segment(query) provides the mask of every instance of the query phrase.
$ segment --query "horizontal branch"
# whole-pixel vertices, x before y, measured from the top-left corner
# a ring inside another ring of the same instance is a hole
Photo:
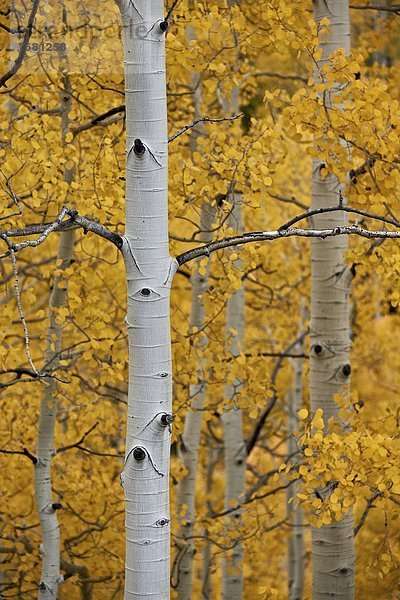
[[[86,234],[88,230],[111,242],[119,249],[121,249],[123,241],[121,236],[109,230],[100,224],[85,217],[78,216],[78,211],[63,207],[56,219],[51,223],[36,225],[31,225],[24,228],[7,230],[0,231],[0,239],[2,239],[8,244],[8,251],[0,255],[0,258],[10,255],[12,251],[17,252],[27,247],[35,247],[43,243],[50,233],[64,231],[78,228],[82,228]],[[9,238],[18,237],[26,237],[33,235],[40,235],[36,240],[29,240],[16,244],[10,242]],[[71,217],[69,219],[63,220],[65,216]]]
[[[345,212],[355,214],[383,222],[395,226],[396,228],[400,228],[400,223],[390,218],[379,215],[351,207],[340,204],[341,205],[330,207],[326,207],[315,209],[310,209],[303,213],[293,218],[279,228],[279,230],[287,229],[296,223],[316,215],[329,213],[332,212]]]
[[[234,236],[213,242],[188,251],[181,254],[176,257],[179,266],[202,256],[209,256],[211,253],[225,248],[257,242],[270,241],[291,237],[318,238],[324,239],[330,237],[335,237],[341,235],[356,235],[370,239],[378,238],[387,239],[396,239],[400,238],[400,231],[373,230],[369,230],[356,226],[348,226],[344,227],[336,227],[332,229],[303,229],[293,228],[271,231],[246,233],[242,235]]]
[[[0,453],[3,454],[7,454],[22,455],[27,457],[33,464],[37,464],[37,458],[33,455],[31,454],[27,448],[23,448],[23,450],[21,451],[16,450],[0,449]]]
[[[333,212],[346,212],[377,220],[394,226],[400,230],[400,222],[389,218],[340,204],[337,206],[308,210],[287,222],[278,229],[273,231],[255,232],[251,232],[215,241],[182,253],[176,257],[179,266],[202,256],[209,256],[211,253],[225,248],[257,242],[270,241],[287,237],[325,238],[343,235],[356,235],[370,239],[378,238],[385,239],[395,239],[400,238],[400,231],[374,230],[369,230],[356,225],[322,229],[306,229],[292,228],[291,225],[315,215]]]
[[[200,123],[218,123],[226,121],[232,121],[237,119],[243,116],[243,112],[229,117],[216,118],[204,117],[195,119],[193,122],[185,126],[170,137],[169,136],[168,142],[171,142],[184,133],[195,126]]]
[[[351,4],[348,6],[352,9],[361,10],[373,10],[385,12],[390,12],[399,13],[400,15],[400,5],[387,6],[383,4],[379,5],[373,5],[369,4],[363,5],[357,5]]]
[[[81,132],[92,128],[96,126],[103,126],[111,123],[107,120],[116,115],[120,115],[120,118],[123,118],[125,113],[125,105],[119,105],[101,114],[96,116],[89,120],[75,127],[71,130],[74,136],[75,136]],[[112,122],[116,122],[113,119]]]

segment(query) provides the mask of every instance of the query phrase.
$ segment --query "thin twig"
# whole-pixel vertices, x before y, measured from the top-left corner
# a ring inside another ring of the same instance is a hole
[[[36,368],[33,362],[30,350],[29,334],[27,325],[23,311],[21,301],[19,282],[17,266],[16,258],[14,249],[10,246],[10,254],[11,256],[14,274],[14,285],[16,297],[17,305],[21,321],[23,326],[25,339],[26,352],[29,363],[32,369],[37,376],[41,376],[39,372]]]
[[[0,88],[5,86],[6,82],[17,73],[21,66],[26,53],[27,48],[33,28],[35,18],[39,4],[39,0],[34,0],[33,5],[28,21],[23,40],[20,47],[19,53],[16,59],[11,67],[7,73],[0,77]]]
[[[184,133],[198,124],[207,122],[210,123],[217,123],[227,121],[232,121],[237,119],[244,115],[240,113],[230,117],[215,118],[204,117],[196,119],[191,123],[179,130],[168,139],[168,144]]]

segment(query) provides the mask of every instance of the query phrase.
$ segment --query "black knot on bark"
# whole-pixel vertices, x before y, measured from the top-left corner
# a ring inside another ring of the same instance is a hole
[[[315,344],[313,348],[314,351],[316,355],[322,354],[320,353],[323,351],[323,347],[319,344]]]
[[[54,511],[58,510],[62,508],[62,504],[60,503],[53,503],[52,506],[53,511]]]
[[[349,377],[351,373],[351,368],[350,364],[345,364],[342,368],[342,372],[345,377]]]
[[[162,425],[166,427],[167,426],[171,425],[174,419],[174,418],[172,414],[164,413],[161,416],[160,420]]]
[[[159,527],[163,527],[167,525],[170,521],[171,520],[164,518],[162,518],[156,521],[156,526]]]
[[[144,460],[146,453],[144,449],[142,447],[138,446],[139,447],[135,447],[133,451],[133,456],[135,460],[140,461]]]
[[[134,144],[133,148],[135,155],[139,156],[144,154],[145,150],[145,147],[142,141],[138,138],[134,140]]]
[[[168,23],[168,21],[164,20],[160,22],[159,27],[162,33],[166,32],[169,26]]]
[[[140,290],[141,295],[148,297],[151,293],[151,290],[147,288],[144,288]]]

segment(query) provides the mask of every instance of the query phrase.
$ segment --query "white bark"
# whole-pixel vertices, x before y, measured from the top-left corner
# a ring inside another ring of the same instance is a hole
[[[224,433],[224,455],[226,479],[225,488],[225,509],[231,508],[233,501],[236,505],[240,500],[244,490],[245,483],[246,451],[243,434],[242,410],[236,406],[236,397],[240,389],[242,381],[236,380],[225,387],[224,396],[232,401],[232,406],[222,414],[222,418]],[[243,547],[235,533],[242,522],[242,510],[238,509],[229,515],[229,528],[232,534],[232,538],[237,540],[230,556],[225,556],[223,560],[222,580],[222,600],[241,600],[243,593]],[[232,356],[237,356],[243,348],[244,336],[244,317],[245,295],[243,286],[229,298],[227,306],[226,335],[231,338],[229,350]],[[234,194],[232,211],[229,224],[239,232],[243,231],[241,196]],[[242,265],[241,260],[237,259],[234,264],[234,268],[241,270]],[[237,335],[232,335],[231,329],[237,330]]]
[[[176,261],[170,259],[168,245],[168,173],[164,14],[162,0],[122,0],[117,3],[121,9],[124,43],[127,146],[126,193],[126,230],[122,249],[126,268],[128,304],[127,319],[129,351],[129,385],[125,464],[121,479],[124,488],[126,505],[126,539],[125,600],[144,598],[148,600],[164,600],[169,598],[170,576],[169,454],[170,448],[170,424],[172,408],[172,374],[170,332],[170,284],[176,269]]]
[[[304,575],[304,539],[303,512],[300,504],[293,503],[287,504],[288,510],[287,512],[288,520],[292,528],[288,542],[288,584],[289,600],[301,600],[303,595]],[[289,456],[293,456],[298,449],[298,444],[294,433],[299,427],[299,419],[297,415],[298,411],[302,408],[303,392],[302,373],[303,375],[303,358],[291,360],[294,370],[294,384],[293,388],[288,395],[288,408],[289,412],[288,423],[288,433],[289,437],[288,450]],[[298,483],[295,481],[290,488],[287,489],[287,500],[291,497],[295,497],[297,493]],[[295,346],[294,352],[301,354],[304,352],[304,343],[303,341]]]
[[[195,552],[194,532],[195,516],[195,489],[198,461],[203,410],[206,395],[205,380],[205,366],[200,357],[197,374],[198,383],[190,386],[189,394],[192,399],[190,408],[186,416],[180,449],[180,457],[187,470],[185,478],[180,482],[178,490],[178,513],[181,520],[183,511],[183,520],[179,532],[179,538],[183,543],[180,549],[181,555],[177,577],[177,584],[178,600],[191,600],[192,596],[193,572],[193,559]],[[203,276],[196,267],[191,278],[192,284],[192,299],[190,321],[191,329],[201,330],[204,324],[204,295],[208,287],[208,266],[207,271]],[[204,205],[202,211],[202,218],[201,227],[203,231],[200,237],[201,241],[205,243],[211,241],[212,235],[210,231],[213,221],[213,211],[211,207]],[[204,348],[207,339],[203,336],[199,344]]]
[[[208,536],[208,531],[205,529],[205,536],[208,538],[205,543],[202,556],[202,600],[211,600],[212,596],[211,567],[212,569],[212,544]],[[213,475],[215,466],[218,459],[218,453],[212,445],[209,445],[207,455],[206,489],[207,498],[211,497],[213,482]]]
[[[58,507],[52,497],[51,464],[54,454],[54,432],[57,414],[57,387],[55,378],[48,377],[46,381],[46,387],[40,404],[39,425],[38,429],[36,462],[34,470],[34,482],[36,506],[41,526],[42,536],[41,550],[42,560],[42,570],[38,593],[38,600],[54,600],[57,596],[58,586],[62,579],[60,572],[60,531],[56,511]],[[45,356],[45,364],[54,369],[59,361],[59,354],[62,349],[62,325],[56,321],[57,310],[65,305],[67,298],[68,280],[62,275],[55,277],[49,303],[49,324]],[[74,250],[75,231],[60,232],[60,238],[57,259],[57,268],[63,271],[70,265]],[[69,119],[68,115],[71,109],[71,97],[65,93],[60,93],[62,136],[62,142],[65,147],[65,137],[69,130]],[[70,184],[74,177],[74,170],[64,169],[63,180]],[[62,77],[63,88],[69,90],[71,85],[66,71]],[[59,58],[66,59],[65,55]]]
[[[310,391],[311,409],[313,413],[319,408],[323,409],[326,423],[330,416],[337,417],[338,409],[333,395],[343,393],[349,382],[350,368],[349,285],[351,277],[343,257],[348,247],[347,235],[324,240],[311,239],[312,290],[311,295],[310,356]],[[353,518],[350,512],[345,518],[330,525],[312,529],[313,589],[313,600],[321,600],[328,597],[349,600],[354,597],[355,556],[354,551]],[[317,22],[326,16],[330,21],[331,36],[322,45],[323,54],[318,66],[323,65],[336,49],[343,48],[349,53],[350,41],[348,0],[315,0],[314,5],[314,15]],[[334,176],[321,177],[321,163],[316,158],[313,165],[312,190],[312,208],[331,206],[338,203],[339,183]],[[346,213],[314,216],[316,227],[334,227],[346,224]],[[329,91],[324,95],[328,111],[333,101]]]
[[[205,366],[200,356],[197,372],[197,383],[190,386],[189,393],[192,399],[190,408],[186,415],[180,448],[180,457],[182,462],[187,470],[187,474],[178,487],[177,494],[178,514],[181,521],[178,537],[179,541],[178,549],[179,554],[177,579],[177,588],[178,600],[191,600],[193,583],[193,561],[195,553],[194,528],[196,515],[195,506],[195,491],[202,420],[204,403],[206,397]],[[201,331],[204,324],[204,297],[208,287],[209,263],[207,264],[206,273],[202,276],[199,271],[200,258],[196,263],[191,279],[192,289],[190,324],[191,330]],[[200,227],[202,231],[198,239],[203,243],[208,243],[213,239],[211,230],[214,218],[214,209],[204,201],[202,207]],[[194,107],[194,120],[201,117],[202,90],[198,75],[193,72],[192,77],[192,85],[195,90],[193,97]],[[197,136],[205,134],[204,125],[200,124],[197,131],[192,133],[190,145],[192,157],[197,148]],[[204,332],[200,342],[193,347],[195,352],[198,348],[201,354],[207,342]],[[187,37],[189,42],[195,38],[193,27],[189,27]]]

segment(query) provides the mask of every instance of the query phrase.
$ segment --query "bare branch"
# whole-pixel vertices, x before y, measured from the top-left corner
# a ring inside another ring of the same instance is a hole
[[[75,136],[81,132],[92,128],[96,126],[105,126],[125,117],[125,105],[120,105],[109,110],[99,115],[94,117],[88,121],[71,129],[72,134]],[[119,115],[116,118],[115,115]]]
[[[296,80],[301,81],[306,83],[308,81],[308,77],[300,75],[294,74],[284,74],[276,72],[266,71],[259,71],[257,72],[248,74],[256,77],[260,77],[264,76],[273,78],[277,78],[285,80]]]
[[[11,256],[14,274],[14,285],[15,291],[18,310],[23,327],[24,331],[26,351],[28,361],[32,369],[37,376],[41,376],[39,372],[36,368],[33,362],[30,350],[29,334],[25,317],[23,311],[21,301],[19,282],[17,266],[16,258],[14,249],[10,247],[10,252]]]
[[[28,21],[27,27],[26,27],[23,40],[21,44],[19,53],[16,59],[11,67],[7,73],[0,77],[0,88],[4,86],[9,79],[15,75],[20,68],[22,64],[25,55],[32,31],[35,18],[39,4],[39,0],[34,0],[33,5]]]
[[[354,529],[354,536],[356,536],[363,525],[370,510],[374,506],[373,504],[375,500],[383,494],[382,492],[375,492],[373,496],[369,499],[368,498],[367,503],[362,515],[357,525]]]
[[[72,444],[70,444],[66,446],[61,447],[56,450],[56,454],[66,451],[70,449],[79,447],[93,430],[97,427],[99,423],[97,422],[88,429],[82,436],[78,441]]]
[[[390,224],[400,229],[400,223],[392,219],[367,212],[343,205],[338,206],[309,210],[294,218],[286,223],[277,230],[260,232],[251,232],[215,241],[193,249],[181,254],[176,257],[179,266],[188,262],[201,256],[208,256],[213,252],[222,249],[255,242],[270,241],[286,237],[326,238],[341,235],[356,235],[370,239],[376,238],[387,239],[395,239],[400,238],[400,231],[374,230],[368,230],[357,225],[337,227],[330,229],[306,229],[290,228],[293,224],[314,215],[339,211],[357,214]]]
[[[98,223],[87,218],[79,216],[77,211],[68,208],[64,206],[57,217],[52,223],[37,225],[31,225],[21,229],[17,229],[0,231],[0,239],[2,239],[7,243],[9,250],[1,255],[0,258],[10,255],[12,249],[15,253],[27,247],[35,247],[44,242],[50,233],[56,231],[64,231],[78,228],[82,228],[86,234],[88,230],[110,241],[120,250],[123,243],[122,237]],[[38,234],[41,236],[35,240],[27,240],[18,244],[11,244],[8,238],[29,236]],[[71,217],[67,221],[63,221],[65,216]]]
[[[372,10],[386,12],[393,12],[396,14],[400,14],[400,5],[387,6],[383,4],[381,5],[373,5],[369,4],[363,5],[357,5],[351,4],[348,6],[352,9],[361,10]]]
[[[219,240],[188,251],[181,254],[176,257],[179,266],[197,258],[201,256],[208,256],[213,252],[226,248],[255,242],[272,241],[289,237],[319,238],[324,239],[330,237],[335,237],[341,235],[356,235],[370,239],[378,238],[387,239],[396,239],[400,238],[400,231],[373,230],[369,230],[356,226],[347,226],[345,227],[338,227],[331,229],[303,229],[293,228],[271,231],[246,233],[240,236],[235,236]]]
[[[253,450],[261,432],[266,420],[274,407],[278,399],[278,394],[274,390],[274,394],[270,401],[261,414],[256,424],[252,433],[247,440],[246,445],[247,456],[249,456],[252,450]],[[285,357],[290,356],[290,351],[305,338],[306,332],[304,332],[286,347],[283,353],[279,356],[271,376],[271,385],[275,386],[276,379]]]
[[[196,119],[191,123],[179,130],[168,139],[168,144],[184,133],[198,124],[207,122],[210,123],[217,123],[227,121],[232,121],[237,119],[244,115],[241,113],[229,117],[215,118],[204,117]]]
[[[0,449],[0,453],[5,454],[13,454],[26,456],[33,464],[37,464],[37,458],[29,452],[27,448],[23,448],[23,450],[21,451],[2,449]]]
[[[283,230],[287,229],[296,223],[300,221],[311,217],[315,215],[328,213],[333,212],[345,212],[355,214],[369,218],[375,219],[394,226],[400,229],[400,223],[390,218],[378,215],[365,211],[342,205],[338,205],[338,206],[314,209],[307,210],[306,212],[293,218],[279,228],[279,230]]]

